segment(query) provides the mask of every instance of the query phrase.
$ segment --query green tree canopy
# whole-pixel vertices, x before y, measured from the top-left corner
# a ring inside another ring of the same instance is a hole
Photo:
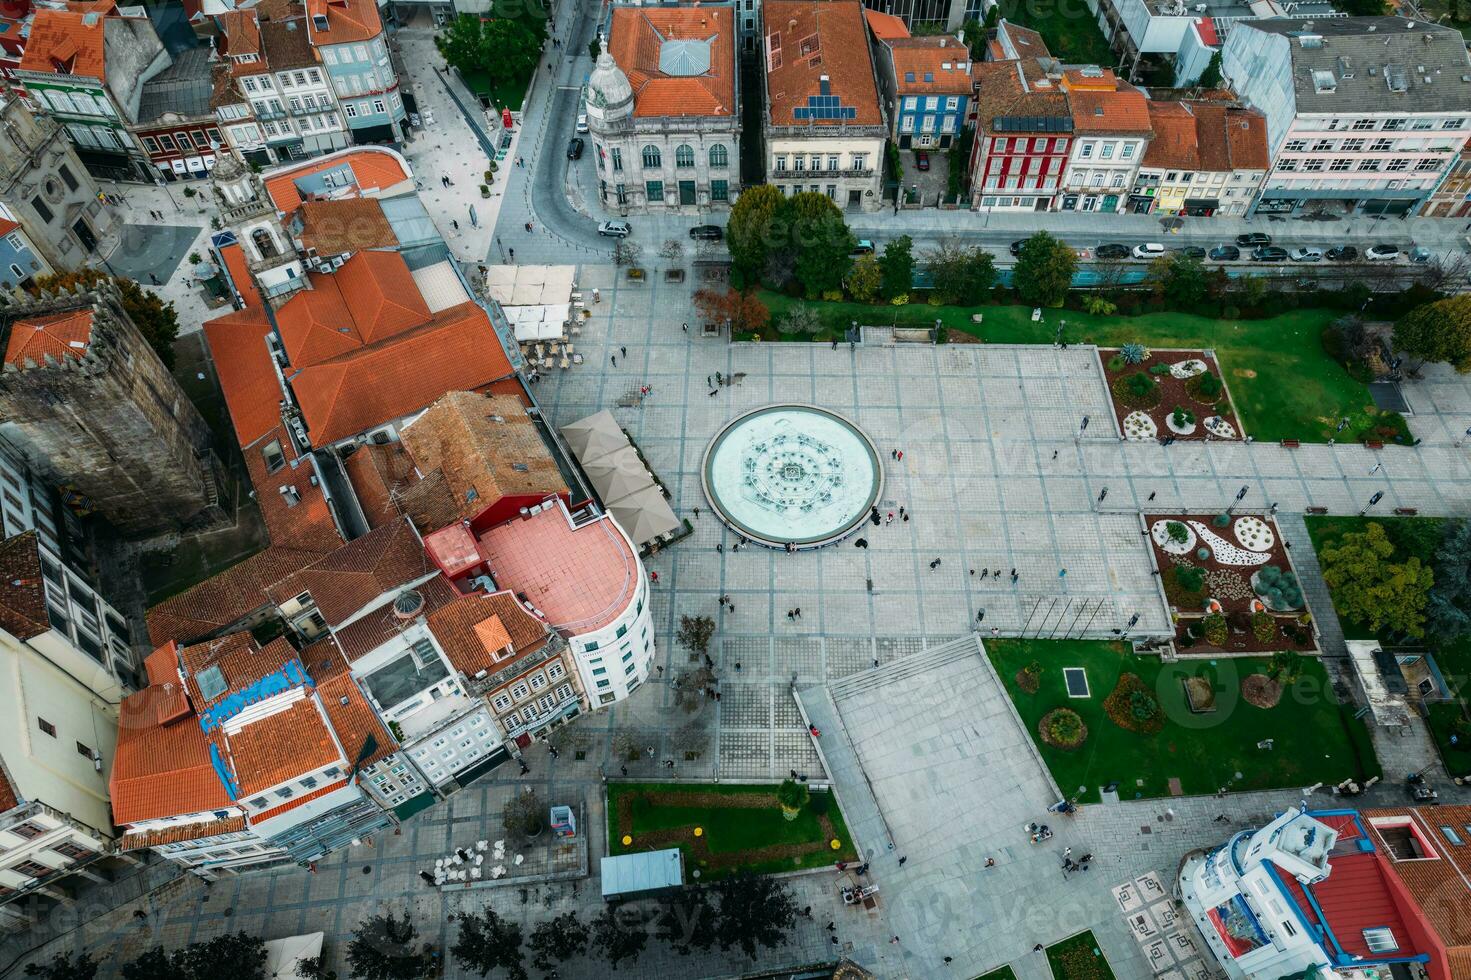
[[[857,243],[836,204],[823,193],[803,192],[784,199],[779,215],[780,249],[790,264],[796,279],[809,299],[817,299],[823,292],[839,290],[852,264],[851,253]]]
[[[515,980],[526,980],[527,974],[523,964],[522,933],[519,925],[503,920],[493,908],[487,907],[474,914],[461,914],[459,935],[451,951],[460,967],[485,977],[497,970],[504,970],[506,976]]]
[[[665,913],[661,918],[665,926],[664,937],[675,951],[687,957],[696,951],[708,952],[718,940],[719,917],[717,909],[712,902],[710,889],[705,886],[687,886],[665,899]]]
[[[589,938],[589,930],[575,912],[566,912],[552,919],[541,922],[532,931],[528,944],[533,953],[532,963],[539,971],[548,972],[556,965],[586,952]]]
[[[1459,295],[1417,307],[1404,316],[1395,326],[1393,336],[1394,347],[1421,362],[1448,362],[1460,373],[1471,372],[1471,295]]]
[[[732,258],[732,284],[738,288],[754,285],[762,277],[773,243],[777,215],[786,198],[775,185],[761,184],[744,190],[732,207],[726,229],[726,242]]]
[[[909,235],[901,235],[888,241],[884,246],[882,257],[879,261],[881,273],[880,295],[886,299],[891,299],[908,293],[912,287],[915,262],[913,255],[913,241]]]
[[[869,302],[877,295],[882,277],[882,272],[878,261],[872,254],[864,254],[854,260],[853,265],[845,279],[845,285],[851,297],[858,302]]]
[[[648,933],[643,922],[635,920],[630,911],[624,908],[606,906],[591,924],[590,950],[608,961],[612,970],[616,971],[619,963],[626,959],[636,959],[647,945]]]
[[[175,362],[174,344],[178,334],[178,322],[176,310],[172,302],[166,302],[157,294],[143,288],[134,280],[113,276],[95,269],[80,269],[36,277],[36,290],[58,291],[63,288],[70,289],[78,285],[92,286],[109,279],[120,289],[123,307],[144,338],[166,367],[172,369]]]
[[[519,20],[501,17],[483,20],[478,15],[462,14],[452,21],[436,39],[436,43],[450,65],[463,72],[483,73],[496,83],[524,80],[534,72],[540,55],[544,27],[540,34]]]
[[[756,958],[758,947],[776,948],[786,943],[798,910],[796,903],[787,887],[778,879],[743,871],[716,882],[713,887],[719,898],[719,915],[717,937],[722,951],[737,945],[752,961]]]
[[[1219,87],[1223,81],[1222,70],[1222,51],[1216,50],[1206,68],[1198,79],[1197,84],[1200,88],[1210,89]]]
[[[1208,277],[1201,260],[1179,253],[1160,257],[1149,264],[1148,281],[1154,293],[1175,309],[1184,311],[1193,310],[1203,301],[1207,293]]]
[[[1035,306],[1057,306],[1061,304],[1071,284],[1077,265],[1076,255],[1071,247],[1046,232],[1037,232],[1022,245],[1013,272],[1013,284],[1024,303]]]
[[[1363,532],[1347,532],[1336,542],[1323,547],[1320,557],[1324,579],[1332,591],[1334,603],[1340,613],[1376,632],[1382,629],[1402,632],[1414,637],[1424,636],[1426,609],[1434,579],[1431,569],[1414,556],[1396,564],[1391,560],[1395,550],[1382,525],[1371,521]]]
[[[59,953],[49,960],[39,964],[33,963],[26,966],[24,972],[26,976],[43,980],[93,980],[99,964],[85,953],[81,954]]]
[[[1431,633],[1444,640],[1452,640],[1471,633],[1471,522],[1463,520],[1446,521],[1441,541],[1435,556],[1435,582],[1430,594],[1428,614],[1428,626]]]
[[[996,276],[993,258],[989,252],[978,247],[964,245],[954,239],[945,239],[935,249],[925,254],[924,265],[931,277],[935,292],[945,304],[971,306],[984,302],[995,282]]]
[[[241,932],[228,933],[169,952],[158,946],[148,949],[135,960],[122,966],[120,972],[124,980],[215,980],[220,977],[228,977],[232,980],[264,980],[267,955],[264,942],[260,937]]]
[[[354,980],[421,980],[426,970],[425,957],[418,942],[418,932],[406,913],[400,918],[391,913],[381,913],[363,920],[355,929],[347,950],[347,961]]]

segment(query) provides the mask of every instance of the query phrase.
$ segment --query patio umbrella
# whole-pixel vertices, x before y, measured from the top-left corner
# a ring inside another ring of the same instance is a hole
[[[585,463],[598,458],[629,444],[627,438],[610,412],[605,410],[564,426],[560,430],[579,460]]]
[[[608,511],[637,545],[643,545],[661,535],[677,528],[681,525],[657,488],[651,485],[609,505]]]
[[[584,465],[586,473],[605,505],[609,505],[635,492],[654,485],[652,477],[632,446],[625,446]]]

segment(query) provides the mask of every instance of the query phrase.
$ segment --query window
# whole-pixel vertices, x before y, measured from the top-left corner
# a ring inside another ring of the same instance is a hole
[[[960,101],[959,97],[952,96],[947,98],[945,105],[946,110],[954,112],[958,110]]]
[[[257,91],[256,79],[248,77],[243,80],[243,85],[246,92],[253,93]]]
[[[779,172],[784,172],[787,168],[787,159],[785,155],[776,155],[774,158],[774,169]]]
[[[95,855],[95,852],[68,841],[52,845],[51,850],[65,857],[75,861],[85,860]]]
[[[1387,927],[1376,927],[1363,930],[1364,941],[1371,953],[1384,953],[1393,952],[1400,949],[1391,929]]]
[[[1136,145],[1131,143],[1124,143],[1121,148],[1121,158],[1127,160],[1132,158],[1135,152]]]
[[[1439,169],[1440,165],[1440,161],[1433,158],[1421,158],[1416,165],[1416,170],[1421,171],[1433,171]]]
[[[41,731],[54,739],[57,735],[57,729],[53,724],[43,718],[38,718],[38,726]]]
[[[504,712],[511,704],[510,698],[503,692],[499,692],[494,697],[492,703],[495,709],[500,712]]]
[[[269,801],[264,797],[258,797],[250,801],[250,806],[256,809],[262,809],[266,807]]]
[[[75,191],[79,187],[77,180],[67,166],[60,165],[58,172],[63,182],[69,190]]]
[[[611,167],[614,172],[621,172],[623,169],[623,162],[620,148],[615,148],[610,149],[609,154],[611,162]]]
[[[1400,172],[1408,169],[1410,161],[1406,158],[1400,158],[1389,161],[1385,169],[1390,172]]]
[[[1286,143],[1283,151],[1290,152],[1302,152],[1306,151],[1307,145],[1306,141],[1302,140],[1291,140]]]
[[[27,877],[39,879],[49,876],[57,870],[34,861],[27,860],[13,866],[12,870]]]
[[[372,103],[374,113],[383,113],[386,111],[384,102],[380,99],[375,99]]]
[[[796,154],[793,158],[793,170],[796,172],[804,172],[806,168],[806,157],[800,154]]]
[[[526,684],[518,682],[510,689],[512,697],[518,701],[525,699],[530,693]]]
[[[1361,119],[1355,121],[1352,125],[1351,129],[1355,131],[1366,131],[1375,129],[1375,121],[1371,119]]]
[[[729,198],[728,187],[728,181],[712,179],[710,186],[711,200],[718,202],[728,202]]]
[[[840,168],[840,156],[836,154],[832,154],[827,157],[827,170],[830,172],[837,172]]]
[[[318,780],[314,777],[308,776],[303,778],[299,781],[303,787],[309,790],[315,788],[318,784]]]
[[[1101,145],[1099,155],[1101,159],[1112,159],[1114,155],[1115,146],[1113,142],[1105,142]]]
[[[857,171],[861,171],[867,169],[866,158],[866,153],[853,153],[851,157],[852,161],[852,170]]]
[[[565,675],[565,670],[563,666],[560,662],[554,662],[547,667],[547,675],[551,680],[555,680]]]
[[[1308,159],[1303,161],[1303,170],[1306,172],[1317,172],[1324,170],[1324,161],[1321,159]]]
[[[1389,119],[1384,122],[1382,130],[1389,131],[1405,130],[1406,126],[1406,119]]]
[[[43,222],[50,223],[53,219],[53,214],[38,195],[30,200],[31,205],[33,209]]]
[[[1450,844],[1459,846],[1463,844],[1462,840],[1459,836],[1454,828],[1450,826],[1443,825],[1440,828],[1442,834]]]
[[[1382,161],[1375,159],[1364,159],[1359,161],[1358,170],[1364,172],[1376,172],[1380,170]]]
[[[642,164],[644,168],[656,168],[661,166],[662,159],[660,151],[657,146],[651,144],[643,147],[642,152]]]
[[[709,150],[709,165],[713,168],[723,168],[728,166],[728,148],[723,144],[713,144]]]
[[[1080,159],[1091,159],[1093,152],[1093,144],[1089,143],[1082,143],[1080,146]]]
[[[77,753],[91,760],[95,760],[97,757],[94,749],[77,740],[75,744]]]
[[[332,779],[336,779],[341,776],[342,772],[338,767],[334,766],[324,770],[323,774],[325,778]]]
[[[1347,158],[1335,158],[1329,166],[1330,171],[1338,172],[1349,171],[1352,161]]]
[[[1313,148],[1313,152],[1323,152],[1330,151],[1334,145],[1333,141],[1329,140],[1319,140],[1314,143]]]
[[[351,103],[344,103],[343,106],[344,113],[347,118],[357,118],[358,112],[356,105]]]
[[[159,144],[152,136],[143,136],[142,141],[147,152],[151,154],[155,154],[159,152]]]
[[[533,691],[540,690],[547,683],[545,676],[539,672],[529,678],[530,687]]]
[[[676,150],[676,168],[692,168],[694,165],[694,152],[692,147],[687,144],[681,144]]]
[[[646,198],[649,203],[663,203],[664,198],[663,181],[646,181]]]
[[[176,145],[172,137],[167,134],[159,134],[158,139],[164,150],[170,152],[175,151]]]
[[[9,832],[23,839],[30,840],[37,838],[46,833],[46,829],[34,823],[29,822],[25,822],[9,828]]]

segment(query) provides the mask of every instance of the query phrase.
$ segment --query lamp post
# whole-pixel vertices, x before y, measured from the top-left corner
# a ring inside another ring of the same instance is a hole
[[[1369,508],[1371,508],[1381,500],[1384,494],[1384,491],[1377,491],[1370,498],[1367,506],[1358,513],[1360,517],[1364,516]]]
[[[1228,514],[1232,513],[1235,505],[1241,502],[1249,490],[1249,486],[1244,485],[1237,493],[1234,502],[1227,507],[1226,512]]]

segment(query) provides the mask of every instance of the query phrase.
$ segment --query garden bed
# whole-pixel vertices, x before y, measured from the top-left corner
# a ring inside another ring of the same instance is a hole
[[[1157,514],[1144,517],[1151,547],[1176,624],[1176,646],[1184,654],[1221,653],[1232,655],[1316,650],[1310,618],[1280,533],[1271,519],[1252,515]]]
[[[794,820],[786,820],[778,803],[776,786],[723,784],[708,786],[662,783],[617,783],[608,785],[609,854],[616,855],[678,846],[684,853],[687,869],[706,880],[741,870],[768,873],[830,866],[834,861],[856,861],[857,853],[835,798],[828,792],[815,792]]]
[[[1213,352],[1201,350],[1151,350],[1137,343],[1120,348],[1098,348],[1098,352],[1120,430],[1129,441],[1147,441],[1167,438],[1203,440],[1207,438],[1237,441],[1243,437],[1242,425],[1237,418],[1219,366]]]
[[[1084,932],[1047,947],[1045,953],[1054,980],[1114,980],[1115,976],[1091,931]]]

